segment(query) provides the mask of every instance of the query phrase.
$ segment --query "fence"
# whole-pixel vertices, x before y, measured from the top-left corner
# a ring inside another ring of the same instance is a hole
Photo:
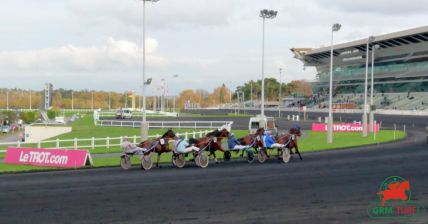
[[[19,142],[0,143],[0,146],[31,147],[37,146],[37,148],[56,149],[93,149],[102,147],[108,149],[112,147],[116,147],[121,145],[123,140],[123,136],[118,137],[94,138],[96,137],[81,139],[76,138],[72,139],[60,139],[40,141],[32,144],[28,143]],[[187,139],[190,137],[194,138],[201,137],[205,136],[210,130],[204,130],[202,131],[187,132],[181,133],[176,133],[177,136],[183,136]],[[139,136],[130,136],[129,139],[135,144],[139,138]],[[160,137],[159,133],[158,135],[148,136],[148,138],[156,138]],[[0,150],[1,154],[7,150]]]
[[[229,131],[233,122],[231,121],[147,121],[150,129],[151,128],[190,128],[194,129],[199,128],[227,128]],[[119,120],[94,120],[96,126],[106,126],[127,127],[141,127],[141,121]]]

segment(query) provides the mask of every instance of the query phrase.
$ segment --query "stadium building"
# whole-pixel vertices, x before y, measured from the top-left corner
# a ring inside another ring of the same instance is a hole
[[[424,109],[428,109],[428,26],[416,28],[373,37],[367,49],[368,38],[340,44],[334,45],[333,58],[333,90],[336,103],[354,103],[360,107],[362,106],[366,67],[366,55],[368,49],[369,52],[369,94],[370,92],[371,60],[372,50],[374,50],[374,84],[375,100],[374,104],[381,108]],[[331,46],[314,49],[306,48],[295,48],[291,49],[297,59],[301,60],[305,67],[315,66],[317,71],[317,81],[313,83],[313,87],[314,93],[318,93],[319,98],[314,100],[314,105],[320,106],[326,99],[322,97],[328,93],[329,83]]]

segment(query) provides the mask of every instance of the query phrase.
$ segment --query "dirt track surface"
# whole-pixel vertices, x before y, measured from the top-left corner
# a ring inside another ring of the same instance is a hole
[[[428,208],[428,146],[426,142],[426,135],[422,127],[409,131],[409,138],[401,142],[368,147],[304,154],[304,160],[293,159],[289,164],[282,163],[275,159],[271,159],[265,164],[248,164],[243,161],[238,161],[216,165],[212,163],[205,170],[189,164],[183,169],[168,167],[143,171],[138,167],[123,172],[118,168],[113,168],[6,175],[0,175],[0,223],[398,223],[427,223],[428,218],[427,213],[417,219],[405,220],[375,220],[368,218],[366,211],[369,204],[378,200],[376,193],[382,181],[388,176],[397,175],[409,179],[412,190],[412,199]]]

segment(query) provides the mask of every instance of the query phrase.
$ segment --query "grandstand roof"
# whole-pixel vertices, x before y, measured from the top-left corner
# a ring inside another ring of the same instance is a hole
[[[413,56],[417,51],[419,56],[428,56],[428,26],[420,27],[382,35],[374,36],[374,40],[369,48],[370,51],[372,46],[376,44],[380,46],[380,57],[392,56],[396,55],[395,59],[406,57],[407,59]],[[367,49],[367,44],[368,38],[358,40],[334,45],[333,44],[334,52],[335,63],[339,62],[341,64],[356,64],[364,62]],[[317,66],[327,64],[330,58],[330,46],[313,49],[309,48],[292,48],[291,50],[295,55],[295,57],[303,61],[307,66]],[[390,60],[392,58],[386,58]]]

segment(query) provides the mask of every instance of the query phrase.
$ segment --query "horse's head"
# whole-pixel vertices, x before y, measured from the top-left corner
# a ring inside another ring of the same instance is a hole
[[[163,138],[174,139],[176,136],[175,132],[171,129],[168,129],[167,132],[164,133],[161,138]]]
[[[215,130],[206,134],[206,137],[215,137],[219,132],[218,128],[217,130],[216,128]]]
[[[229,136],[229,132],[226,128],[222,128],[224,129],[219,130],[215,136],[218,137],[227,137]]]
[[[410,190],[410,186],[409,181],[406,180],[406,181],[401,182],[400,187],[401,188],[405,191],[406,191]]]
[[[294,125],[290,128],[289,133],[289,134],[298,136],[299,137],[302,135],[301,128],[299,125]]]
[[[257,129],[257,130],[255,134],[259,136],[264,134],[265,130],[264,128],[261,128]]]

